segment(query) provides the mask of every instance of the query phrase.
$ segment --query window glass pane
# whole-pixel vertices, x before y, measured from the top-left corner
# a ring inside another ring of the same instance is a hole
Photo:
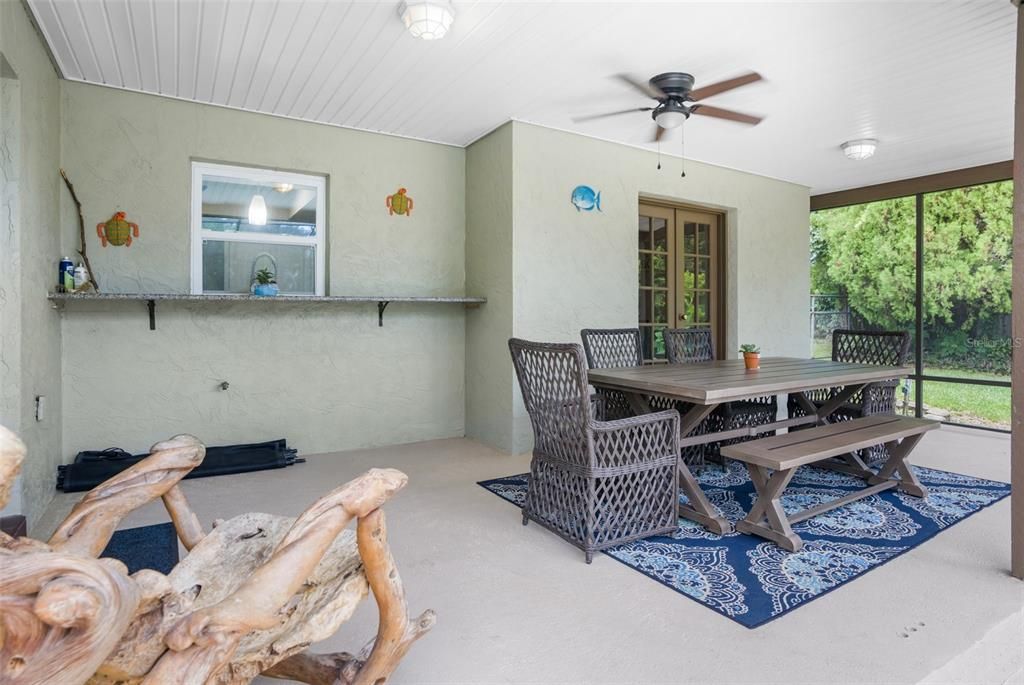
[[[249,293],[256,271],[266,268],[275,274],[281,294],[315,295],[316,257],[314,246],[272,244],[249,242],[203,240],[203,292]]]
[[[651,250],[651,217],[639,216],[638,235],[638,248],[641,250]]]
[[[654,323],[668,324],[668,292],[659,290],[653,292],[654,314]]]
[[[261,183],[251,180],[208,174],[202,174],[202,225],[204,229],[221,232],[236,232],[306,237],[316,236],[317,187],[290,183]]]
[[[831,357],[832,331],[838,328],[850,328],[862,330],[903,330],[913,332],[915,325],[915,199],[908,197],[813,212],[810,217],[811,229],[810,243],[811,266],[810,328],[813,341],[813,357]],[[913,342],[908,363],[913,363]]]
[[[667,221],[662,218],[652,218],[653,232],[653,248],[658,251],[668,252],[668,240]]]
[[[1013,193],[1011,181],[1007,181],[928,194],[924,196],[924,250],[923,325],[924,373],[931,376],[1009,379],[1013,341],[1010,324],[1011,312],[1012,219]],[[960,415],[956,422],[969,423],[986,421],[1009,412],[1009,390],[955,385],[950,390],[962,389],[962,399],[955,409]],[[947,391],[943,383],[930,392],[934,398],[942,398]],[[997,412],[990,404],[1000,397],[1006,405]],[[926,403],[933,382],[925,382]]]
[[[639,285],[644,286],[651,286],[651,253],[638,253],[639,269]]]

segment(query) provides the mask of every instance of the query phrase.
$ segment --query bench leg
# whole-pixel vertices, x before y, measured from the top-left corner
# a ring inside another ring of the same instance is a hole
[[[747,464],[748,470],[757,491],[758,496],[748,515],[736,525],[736,530],[744,533],[757,535],[774,542],[787,551],[794,552],[799,551],[803,545],[802,539],[793,532],[782,505],[781,498],[786,487],[795,473],[796,469],[790,469],[777,471],[770,475],[765,467],[753,464]]]
[[[877,474],[868,478],[868,482],[872,484],[882,483],[890,479],[893,475],[898,473],[898,489],[907,494],[918,497],[924,497],[928,494],[927,490],[920,482],[907,461],[910,454],[924,435],[918,434],[904,438],[900,443],[894,442],[886,443],[886,447],[890,456]]]

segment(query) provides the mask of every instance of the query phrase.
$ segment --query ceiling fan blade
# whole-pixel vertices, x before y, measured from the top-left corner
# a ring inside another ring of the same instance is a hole
[[[642,81],[628,74],[621,73],[615,75],[615,78],[637,90],[646,96],[659,101],[667,98],[667,96],[661,89],[654,86],[646,81]]]
[[[690,94],[690,100],[696,101],[731,90],[735,88],[762,80],[762,76],[756,72],[749,72],[749,73],[730,79],[719,82],[693,90]]]
[[[691,109],[693,114],[713,117],[752,125],[756,125],[761,122],[763,118],[734,111],[722,108],[702,104],[700,105],[694,105]]]
[[[651,142],[660,142],[665,134],[666,130],[659,125],[655,123],[655,132]]]
[[[616,116],[638,112],[646,112],[655,109],[651,107],[642,107],[640,108],[633,108],[617,111],[591,115],[587,115],[576,117],[572,117],[571,120],[576,123]]]

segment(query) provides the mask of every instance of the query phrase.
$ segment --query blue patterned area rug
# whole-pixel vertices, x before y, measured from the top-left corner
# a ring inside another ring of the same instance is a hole
[[[802,551],[792,554],[761,538],[740,533],[719,536],[690,521],[681,518],[677,530],[669,536],[656,536],[605,550],[610,557],[750,628],[758,627],[842,585],[916,547],[952,525],[1010,495],[1009,484],[929,468],[913,467],[930,494],[924,500],[891,490],[857,501],[792,526],[805,542]],[[709,463],[695,474],[710,501],[733,523],[744,517],[756,496],[744,464],[730,461],[724,466]],[[862,479],[823,469],[803,466],[795,475],[782,501],[786,512],[796,512],[865,487]],[[528,473],[479,482],[485,489],[521,507],[528,487]]]

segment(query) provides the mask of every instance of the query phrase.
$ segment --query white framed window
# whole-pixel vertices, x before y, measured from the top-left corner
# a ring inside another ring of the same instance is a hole
[[[267,269],[275,276],[281,296],[321,296],[325,294],[326,177],[202,162],[192,162],[191,204],[191,290],[192,294],[248,294],[259,270]]]

